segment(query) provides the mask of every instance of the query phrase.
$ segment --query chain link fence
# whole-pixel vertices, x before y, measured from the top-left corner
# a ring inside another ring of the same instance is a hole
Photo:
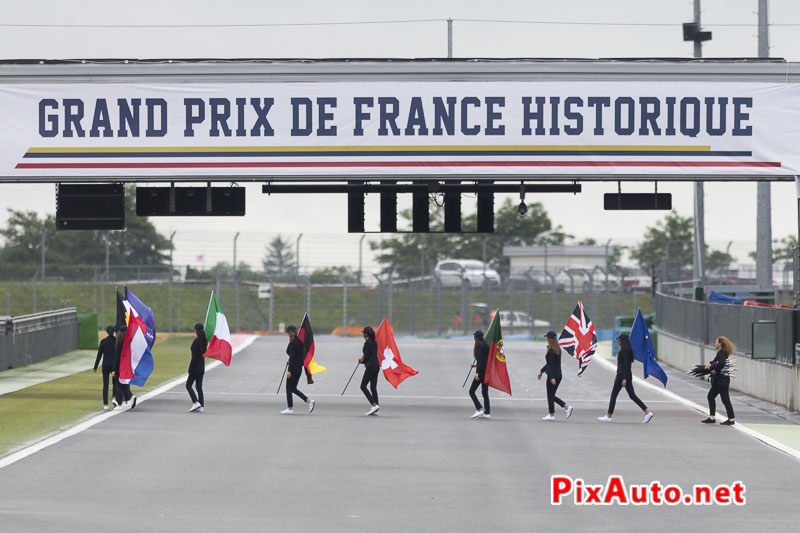
[[[632,315],[639,306],[645,314],[651,312],[654,306],[649,292],[631,292],[620,286],[605,291],[602,286],[557,283],[552,275],[544,282],[519,278],[475,285],[464,279],[444,282],[434,275],[400,278],[390,275],[363,275],[362,284],[343,276],[338,283],[312,283],[309,277],[300,275],[274,280],[251,272],[247,279],[220,276],[208,271],[184,275],[190,271],[182,267],[116,266],[92,266],[49,268],[43,280],[37,271],[28,279],[7,279],[0,279],[0,314],[15,316],[65,307],[75,307],[80,312],[96,312],[101,327],[115,322],[116,311],[115,290],[123,291],[126,286],[154,310],[159,331],[188,331],[196,323],[204,320],[211,290],[215,290],[232,330],[280,332],[282,326],[300,321],[304,312],[308,312],[315,330],[320,333],[340,333],[364,324],[376,325],[387,316],[399,334],[430,335],[466,335],[477,329],[487,329],[493,309],[501,309],[501,323],[505,334],[537,334],[562,327],[579,299],[583,300],[590,317],[599,329],[611,329],[615,315]]]

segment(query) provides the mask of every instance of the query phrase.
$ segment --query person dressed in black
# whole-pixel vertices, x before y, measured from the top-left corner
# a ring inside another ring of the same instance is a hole
[[[380,369],[377,352],[378,348],[375,338],[375,332],[371,326],[366,326],[361,332],[365,341],[362,348],[362,356],[358,361],[365,366],[365,369],[360,387],[371,407],[364,415],[379,415],[380,408],[377,390],[377,382]]]
[[[566,418],[570,418],[574,407],[568,405],[555,395],[557,389],[562,379],[561,364],[561,349],[558,343],[556,332],[551,330],[546,335],[548,349],[546,353],[546,363],[538,373],[537,379],[541,379],[543,372],[547,374],[546,386],[548,406],[548,414],[541,419],[546,420],[555,420],[555,413],[554,405],[556,403],[564,409]]]
[[[203,355],[206,352],[208,343],[206,338],[203,324],[197,323],[194,327],[194,331],[196,336],[191,345],[191,357],[186,384],[186,388],[190,396],[192,403],[189,412],[204,413],[204,397],[202,385],[205,371],[205,359]],[[196,388],[197,396],[192,387],[193,383]]]
[[[631,367],[634,358],[628,335],[622,332],[617,339],[620,348],[617,355],[617,370],[612,390],[607,414],[597,419],[604,422],[611,422],[615,407],[616,399],[622,388],[625,388],[631,400],[645,412],[643,423],[648,423],[654,415],[638,397],[634,391]]]
[[[473,335],[474,339],[473,355],[474,359],[472,366],[476,368],[474,379],[469,390],[469,394],[475,406],[476,412],[470,418],[490,418],[490,402],[488,394],[488,386],[484,381],[485,374],[488,362],[488,358],[490,349],[488,344],[484,341],[484,333],[480,330],[476,330]],[[476,395],[476,390],[480,386],[485,405],[482,406]]]
[[[132,409],[136,407],[137,397],[131,393],[130,384],[120,382],[120,365],[124,342],[127,329],[127,326],[123,325],[119,327],[116,341],[114,363],[112,369],[112,373],[114,392],[114,401],[115,407],[111,410],[115,410],[129,407]]]
[[[116,338],[115,337],[115,326],[106,327],[107,337],[102,340],[99,345],[93,370],[96,373],[102,358],[102,367],[103,387],[102,391],[103,405],[103,411],[109,410],[108,400],[109,378],[113,370],[115,355]]]
[[[312,413],[315,407],[315,400],[310,399],[297,388],[303,369],[304,355],[303,342],[298,338],[296,326],[289,325],[286,330],[289,340],[286,352],[289,357],[287,364],[286,379],[287,409],[282,410],[281,414],[293,415],[293,394],[296,395],[308,405],[309,414]]]
[[[711,388],[707,396],[709,407],[709,417],[701,422],[708,424],[715,424],[716,404],[715,399],[718,394],[724,406],[725,406],[728,420],[721,422],[721,425],[735,425],[735,414],[730,400],[729,393],[730,377],[727,373],[726,369],[726,365],[728,358],[735,350],[735,346],[727,337],[721,336],[716,338],[714,347],[718,350],[714,359],[705,365],[706,369],[711,370]]]

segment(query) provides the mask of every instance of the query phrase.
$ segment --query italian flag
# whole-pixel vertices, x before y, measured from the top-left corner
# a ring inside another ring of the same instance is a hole
[[[231,336],[227,320],[220,307],[214,292],[212,290],[204,325],[205,334],[209,344],[206,351],[203,355],[210,358],[217,359],[227,366],[230,365],[232,355]]]

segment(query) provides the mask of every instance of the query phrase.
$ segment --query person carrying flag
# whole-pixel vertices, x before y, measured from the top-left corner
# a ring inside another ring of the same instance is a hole
[[[205,371],[205,359],[202,355],[208,350],[208,345],[203,324],[197,323],[194,327],[194,331],[196,336],[192,343],[190,348],[191,356],[187,380],[185,385],[192,401],[192,405],[188,412],[204,413],[204,397],[202,385]],[[196,396],[192,386],[194,384],[197,390]]]
[[[126,334],[127,330],[127,326],[123,325],[118,328],[115,350],[115,356],[111,374],[113,379],[114,401],[115,406],[112,410],[120,409],[124,407],[130,407],[132,410],[136,405],[137,397],[131,393],[130,385],[127,383],[121,383],[120,378],[121,358]]]
[[[715,399],[718,394],[725,407],[728,420],[720,423],[723,425],[729,425],[731,426],[735,424],[735,414],[730,400],[729,393],[730,377],[727,371],[726,365],[729,357],[735,350],[735,346],[727,337],[722,336],[715,338],[715,347],[718,351],[714,359],[710,362],[706,363],[704,368],[711,371],[711,388],[707,396],[709,407],[709,417],[701,422],[708,424],[715,424],[716,404]]]
[[[474,341],[473,354],[474,360],[471,366],[475,367],[475,376],[469,390],[469,395],[475,405],[476,411],[470,418],[490,418],[490,402],[488,394],[488,386],[484,379],[486,371],[490,349],[489,345],[485,341],[483,331],[477,330],[473,333]],[[475,393],[480,385],[484,402],[484,406],[482,406]]]
[[[100,342],[93,370],[96,373],[102,357],[102,366],[103,386],[102,390],[103,406],[104,411],[109,410],[108,402],[109,377],[113,370],[116,340],[115,335],[115,326],[106,327],[107,337]]]
[[[546,388],[548,407],[548,414],[541,420],[555,420],[555,415],[554,404],[556,403],[564,409],[566,418],[569,419],[573,411],[573,407],[568,405],[555,395],[557,389],[562,379],[561,364],[561,349],[558,343],[557,332],[550,330],[546,335],[547,345],[548,349],[546,353],[546,363],[538,373],[537,379],[541,379],[543,372],[547,374]]]
[[[612,390],[607,414],[597,419],[604,422],[611,422],[615,407],[616,399],[622,388],[625,388],[631,400],[639,406],[645,414],[643,423],[648,423],[654,415],[638,397],[635,393],[633,386],[633,380],[631,368],[634,357],[630,343],[628,334],[622,332],[617,338],[620,349],[617,355],[617,370]]]
[[[289,357],[287,364],[286,381],[287,407],[279,413],[289,415],[293,414],[293,393],[301,399],[308,405],[309,414],[312,413],[315,407],[315,400],[310,399],[297,388],[303,369],[304,355],[304,349],[302,341],[298,338],[296,326],[291,325],[286,328],[286,332],[289,338],[289,343],[287,346],[286,352]]]
[[[371,406],[369,410],[365,415],[377,415],[380,408],[378,401],[377,384],[378,375],[380,370],[380,365],[377,352],[378,348],[375,338],[375,331],[371,326],[367,325],[361,332],[365,341],[362,348],[362,356],[358,361],[365,366],[365,370],[362,379],[360,388]],[[367,385],[370,386],[368,390]]]

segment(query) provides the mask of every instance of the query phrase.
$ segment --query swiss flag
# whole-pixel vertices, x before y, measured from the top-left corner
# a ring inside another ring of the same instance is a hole
[[[402,381],[411,376],[418,374],[417,371],[403,363],[393,335],[393,330],[387,318],[385,317],[379,326],[375,337],[378,347],[378,357],[385,377],[396,389]]]

